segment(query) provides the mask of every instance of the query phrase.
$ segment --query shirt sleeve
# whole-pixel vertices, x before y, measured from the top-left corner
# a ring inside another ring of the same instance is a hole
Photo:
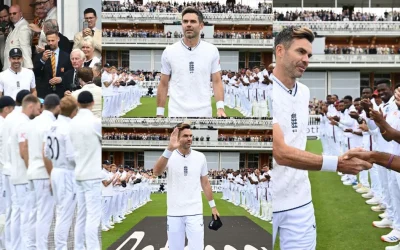
[[[172,72],[171,66],[168,60],[168,53],[167,49],[165,49],[162,55],[161,60],[161,73],[165,75],[171,75],[171,70]]]
[[[36,88],[35,76],[34,75],[33,71],[31,71],[31,80],[30,87],[31,89]]]
[[[27,128],[26,124],[22,125],[19,129],[18,127],[18,134],[17,132],[18,139],[18,143],[25,142],[27,139],[27,132],[26,128]]]
[[[213,74],[217,72],[221,71],[220,62],[220,57],[219,52],[217,48],[215,48],[215,51],[213,59],[211,64],[212,68],[211,69],[211,73]]]
[[[207,157],[203,156],[204,158],[202,167],[201,172],[201,177],[206,176],[208,175],[208,171],[206,158]]]

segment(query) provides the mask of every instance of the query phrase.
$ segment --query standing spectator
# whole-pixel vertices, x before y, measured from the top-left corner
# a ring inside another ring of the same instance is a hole
[[[12,97],[15,100],[18,92],[23,89],[28,90],[35,96],[37,96],[36,88],[35,77],[32,71],[28,69],[22,67],[23,58],[22,55],[22,51],[18,48],[14,48],[9,51],[9,56],[10,68],[7,69],[0,73],[0,96],[4,95]]]
[[[4,58],[6,58],[9,51],[13,48],[17,48],[21,49],[23,56],[23,67],[27,68],[32,69],[33,67],[31,56],[32,56],[31,45],[31,39],[32,33],[28,25],[28,22],[23,18],[20,6],[18,5],[14,5],[9,8],[10,20],[14,26],[7,38],[5,44],[4,54]],[[8,61],[4,60],[3,70],[7,69],[10,66]]]
[[[100,62],[100,58],[96,57],[94,54],[94,41],[92,37],[85,37],[83,40],[82,46],[81,50],[84,52],[86,59],[85,57],[84,67],[88,67],[92,68],[96,62],[97,63]]]
[[[80,32],[76,33],[74,39],[74,49],[83,47],[82,46],[83,40],[85,37],[91,36],[93,38],[93,42],[95,51],[94,54],[96,57],[101,58],[102,45],[101,44],[102,38],[102,34],[101,30],[96,29],[97,16],[95,10],[91,8],[87,8],[84,12],[84,18],[88,23],[88,28],[85,29]]]
[[[4,54],[5,42],[10,30],[10,24],[9,7],[6,5],[2,5],[4,6],[0,6],[0,28],[1,26],[0,33],[0,56],[1,66],[0,68],[3,68],[4,63],[4,59],[8,57],[3,56],[5,55]]]
[[[69,54],[72,50],[72,46],[68,38],[63,35],[59,32],[59,28],[58,23],[56,19],[50,19],[46,21],[45,21],[43,25],[43,31],[45,34],[50,31],[55,32],[57,32],[60,39],[58,43],[58,47],[63,51]],[[45,35],[44,40],[39,40],[39,43],[37,48],[36,49],[39,53],[43,52],[47,43],[46,37]]]
[[[66,90],[72,91],[76,90],[81,88],[80,87],[79,80],[77,74],[77,70],[81,68],[83,64],[85,57],[84,53],[79,49],[75,49],[70,53],[70,58],[73,69],[70,70],[66,72],[62,78],[62,82],[64,85]]]
[[[58,32],[53,31],[49,31],[46,35],[47,40],[47,44],[50,46],[50,50],[47,50],[39,54],[35,57],[35,62],[34,69],[35,75],[41,77],[41,83],[38,87],[38,96],[42,98],[51,93],[56,93],[61,99],[64,95],[65,89],[64,84],[60,84],[65,73],[72,68],[71,62],[67,53],[59,49],[58,44],[59,40]]]

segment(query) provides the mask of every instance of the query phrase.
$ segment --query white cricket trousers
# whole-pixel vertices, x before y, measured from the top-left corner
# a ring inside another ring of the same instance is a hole
[[[5,205],[4,209],[6,219],[4,229],[4,245],[6,249],[10,249],[11,247],[11,203],[12,205],[11,198],[11,191],[10,176],[8,175],[4,175],[3,173],[2,178],[2,196],[4,199]]]
[[[279,232],[280,242],[280,250],[316,250],[316,225],[314,213],[314,208],[312,202],[308,203],[308,204],[301,207],[286,211],[281,212],[273,213],[273,245],[275,242],[276,237]]]
[[[181,216],[177,217],[171,216],[167,216],[167,229],[168,241],[169,249],[174,250],[185,250],[185,233],[188,240],[188,246],[187,250],[204,250],[204,226],[203,215],[194,215],[192,216]]]
[[[12,204],[11,219],[11,243],[9,249],[19,249],[23,250],[27,248],[28,242],[31,239],[29,235],[30,231],[29,224],[29,220],[31,197],[30,198],[31,192],[28,184],[21,184],[17,185],[11,185],[11,200]]]
[[[83,250],[87,249],[94,250],[100,250],[100,242],[98,236],[98,232],[101,221],[101,207],[102,209],[101,200],[101,179],[90,180],[80,181],[76,180],[77,190],[78,209],[75,228],[75,250]],[[84,247],[86,242],[86,248]]]
[[[111,204],[112,196],[103,196],[102,199],[102,227],[107,226],[109,225],[109,221],[111,210]]]
[[[50,179],[41,179],[39,180],[32,180],[33,188],[32,199],[36,202],[35,210],[31,211],[31,215],[30,222],[31,230],[35,233],[36,237],[36,248],[34,247],[31,249],[39,249],[48,250],[48,239],[51,225],[53,218],[54,212],[54,208],[55,204],[53,195],[50,189]]]
[[[71,170],[59,168],[53,168],[51,175],[51,181],[54,198],[56,206],[56,222],[54,236],[55,240],[55,244],[56,250],[66,250],[69,232],[74,216],[75,209],[77,204],[76,191],[75,177],[74,170]]]

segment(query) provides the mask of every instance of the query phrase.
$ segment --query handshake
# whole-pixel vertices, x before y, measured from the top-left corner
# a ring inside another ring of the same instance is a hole
[[[350,174],[355,175],[364,170],[367,170],[371,168],[373,162],[370,162],[370,158],[369,155],[370,151],[365,151],[364,149],[360,148],[355,148],[348,151],[343,155],[339,157],[337,171],[346,174]]]

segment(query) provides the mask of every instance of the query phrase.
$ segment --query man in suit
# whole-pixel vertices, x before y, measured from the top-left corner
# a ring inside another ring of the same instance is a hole
[[[76,33],[74,37],[74,45],[73,49],[77,48],[81,49],[83,43],[83,39],[88,36],[92,36],[93,37],[94,45],[94,50],[95,48],[94,55],[96,57],[101,58],[102,47],[101,42],[102,44],[102,31],[97,29],[96,28],[97,17],[96,12],[95,10],[91,8],[87,8],[84,12],[84,18],[87,23],[88,21],[88,28],[84,29],[80,32]]]
[[[66,83],[62,82],[62,78],[66,72],[72,68],[71,62],[68,53],[61,50],[58,46],[59,39],[58,32],[54,31],[50,31],[46,33],[47,44],[50,46],[50,50],[47,50],[37,55],[34,60],[34,72],[36,76],[40,77],[41,81],[37,83],[37,91],[39,97],[44,98],[48,94],[55,93],[61,98],[63,97],[66,89]]]
[[[28,25],[29,25],[27,21],[23,18],[20,6],[18,5],[14,5],[9,8],[10,21],[13,23],[14,27],[8,36],[5,43],[4,54],[4,58],[8,58],[8,52],[13,48],[18,48],[22,50],[23,54],[23,67],[31,69],[33,68],[32,59],[31,60],[32,55],[31,46],[31,37],[32,33]],[[4,60],[3,70],[8,69],[10,66],[8,60]]]
[[[73,69],[70,70],[66,72],[62,78],[62,81],[67,91],[74,91],[81,88],[78,77],[77,72],[80,68],[82,68],[85,58],[85,56],[84,52],[79,49],[75,49],[70,53],[70,58]]]
[[[4,64],[4,58],[7,60],[4,56],[4,53],[5,41],[10,31],[10,21],[9,10],[9,6],[5,5],[1,5],[3,6],[0,6],[0,56],[1,64],[0,68],[2,68]]]
[[[72,46],[68,38],[63,35],[59,32],[59,28],[57,20],[53,19],[49,19],[51,20],[46,20],[43,25],[43,31],[45,34],[50,31],[52,31],[57,32],[60,39],[58,46],[61,50],[69,54],[72,50]],[[37,49],[38,53],[40,53],[44,51],[45,44],[46,45],[47,45],[46,41],[39,40],[39,43]]]

